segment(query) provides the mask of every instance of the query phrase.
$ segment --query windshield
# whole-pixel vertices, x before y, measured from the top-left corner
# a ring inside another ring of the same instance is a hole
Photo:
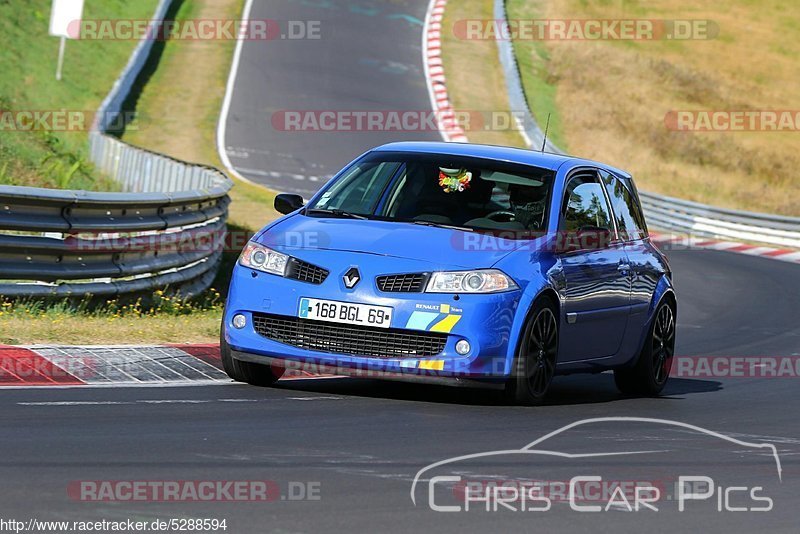
[[[525,231],[541,231],[545,229],[549,194],[554,173],[549,170],[474,158],[424,154],[411,154],[375,153],[360,160],[306,208],[305,213],[310,216],[332,217],[355,216],[382,220],[454,227],[461,229],[475,229]]]

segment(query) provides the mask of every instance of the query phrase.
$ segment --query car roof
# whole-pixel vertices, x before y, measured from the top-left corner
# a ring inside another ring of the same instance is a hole
[[[427,142],[395,142],[376,147],[372,152],[389,152],[435,154],[484,158],[513,163],[538,167],[554,171],[558,170],[563,164],[568,163],[570,167],[591,166],[603,168],[625,176],[630,176],[624,171],[598,162],[566,155],[547,153],[532,150],[501,146],[463,143]]]

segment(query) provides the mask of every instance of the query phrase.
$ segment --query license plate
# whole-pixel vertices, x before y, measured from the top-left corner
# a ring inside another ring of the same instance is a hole
[[[386,328],[390,328],[393,309],[390,307],[350,303],[309,298],[301,298],[298,316],[301,318],[348,324]]]

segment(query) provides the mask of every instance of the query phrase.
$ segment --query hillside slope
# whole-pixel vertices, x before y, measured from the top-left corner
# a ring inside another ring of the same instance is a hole
[[[688,0],[609,1],[605,0],[508,0],[509,19],[703,19],[712,21],[720,30],[714,39],[672,40],[544,40],[517,40],[515,45],[529,102],[541,123],[553,111],[553,129],[572,154],[608,162],[634,173],[642,189],[722,206],[800,216],[800,191],[797,174],[800,163],[800,131],[711,132],[675,131],[664,121],[670,112],[686,110],[719,111],[800,110],[800,38],[800,3],[777,0],[725,0],[701,4]]]
[[[59,39],[48,35],[51,0],[31,0],[23,1],[0,1],[0,74],[0,109],[7,117],[19,117],[18,112],[62,110],[90,115],[98,106],[127,62],[137,42],[129,40],[70,40],[67,44],[63,81],[57,83],[55,76]],[[113,189],[113,184],[97,175],[87,161],[87,137],[85,129],[74,131],[55,131],[47,128],[35,131],[21,131],[10,126],[13,121],[5,121],[0,128],[0,184],[83,189]],[[138,0],[131,2],[116,0],[92,0],[85,3],[84,20],[121,19],[150,19],[158,0]]]

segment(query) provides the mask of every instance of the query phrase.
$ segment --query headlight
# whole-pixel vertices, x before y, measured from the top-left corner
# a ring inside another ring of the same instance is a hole
[[[427,285],[426,292],[431,293],[494,293],[518,289],[517,284],[510,278],[499,270],[489,269],[486,270],[442,272],[433,273]]]
[[[272,250],[256,243],[250,242],[244,249],[239,259],[239,263],[244,266],[264,272],[284,276],[288,264],[289,256]]]

